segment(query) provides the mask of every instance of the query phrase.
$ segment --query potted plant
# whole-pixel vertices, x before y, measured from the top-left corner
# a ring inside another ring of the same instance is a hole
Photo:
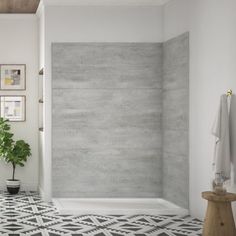
[[[20,181],[16,179],[15,178],[15,170],[17,166],[19,166],[23,167],[25,162],[26,162],[28,157],[31,156],[31,150],[29,144],[27,144],[24,140],[20,140],[14,141],[13,139],[13,135],[10,131],[10,125],[8,124],[8,120],[4,119],[5,118],[0,118],[0,158],[4,160],[6,163],[10,163],[12,166],[12,178],[6,181],[7,189],[10,194],[16,194],[19,192],[20,186]]]

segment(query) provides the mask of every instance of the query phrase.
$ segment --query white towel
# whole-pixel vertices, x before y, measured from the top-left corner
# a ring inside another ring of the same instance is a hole
[[[229,124],[230,142],[230,147],[231,161],[233,165],[234,175],[234,184],[236,184],[236,96],[234,95],[231,96],[230,107]]]
[[[216,121],[214,125],[212,130],[212,134],[216,137],[215,148],[213,167],[215,175],[220,174],[224,181],[230,179],[231,167],[230,147],[229,128],[229,116],[227,99],[227,95],[222,95],[221,97],[219,110],[217,116]]]

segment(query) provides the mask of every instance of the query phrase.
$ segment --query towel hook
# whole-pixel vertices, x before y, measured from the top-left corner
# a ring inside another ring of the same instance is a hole
[[[231,96],[233,92],[230,88],[227,92],[227,96]]]

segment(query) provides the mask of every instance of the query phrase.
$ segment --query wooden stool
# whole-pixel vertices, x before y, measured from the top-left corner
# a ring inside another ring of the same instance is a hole
[[[228,193],[224,195],[217,195],[213,192],[202,192],[202,197],[207,200],[208,200],[208,205],[206,214],[204,222],[203,232],[202,236],[236,236],[236,230],[232,211],[231,202],[236,201],[236,194]]]

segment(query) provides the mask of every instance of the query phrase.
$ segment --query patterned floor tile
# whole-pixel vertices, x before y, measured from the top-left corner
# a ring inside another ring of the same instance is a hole
[[[10,195],[5,192],[0,192],[0,235],[3,236],[84,236],[200,236],[202,229],[202,222],[187,216],[165,215],[134,215],[130,216],[120,215],[83,215],[79,216],[69,215],[60,215],[55,207],[50,203],[43,202],[37,192],[21,192],[17,195]]]

